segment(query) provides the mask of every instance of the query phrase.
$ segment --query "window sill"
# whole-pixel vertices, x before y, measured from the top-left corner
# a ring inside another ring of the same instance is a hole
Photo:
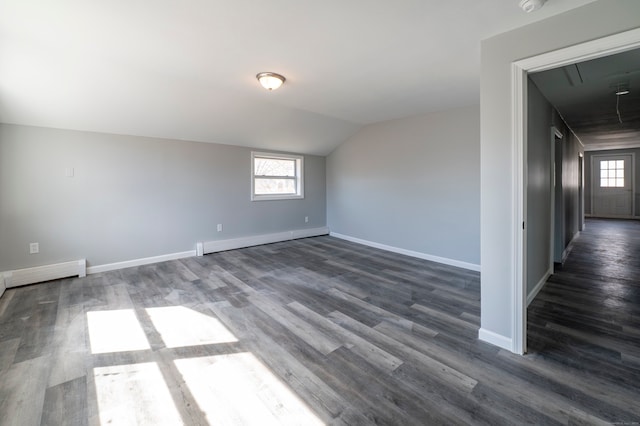
[[[303,195],[292,194],[294,195],[252,195],[251,200],[252,201],[266,201],[283,200],[287,200],[304,199]]]

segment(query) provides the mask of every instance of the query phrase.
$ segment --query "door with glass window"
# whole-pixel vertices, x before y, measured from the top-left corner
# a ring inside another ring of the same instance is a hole
[[[632,154],[624,154],[622,155],[593,156],[592,171],[593,207],[592,214],[595,216],[606,217],[631,217],[633,208],[632,175]]]

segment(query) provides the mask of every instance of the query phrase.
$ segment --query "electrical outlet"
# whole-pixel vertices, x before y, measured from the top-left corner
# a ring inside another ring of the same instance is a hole
[[[30,254],[35,254],[39,253],[39,243],[35,242],[36,243],[30,243],[29,246],[29,250]]]
[[[307,216],[305,216],[305,223],[308,223],[309,221],[309,217]]]
[[[223,230],[223,225],[221,224],[217,224],[217,232],[222,232]]]

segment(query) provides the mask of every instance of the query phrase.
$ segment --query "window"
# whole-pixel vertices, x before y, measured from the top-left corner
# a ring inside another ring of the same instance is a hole
[[[252,152],[252,185],[251,197],[252,201],[263,200],[296,199],[304,197],[303,190],[303,157],[294,155],[262,153],[256,152]]]
[[[600,161],[600,187],[624,187],[624,160],[606,160],[604,161]]]

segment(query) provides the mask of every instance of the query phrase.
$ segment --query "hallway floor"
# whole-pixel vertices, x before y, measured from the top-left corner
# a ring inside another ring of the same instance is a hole
[[[564,265],[556,270],[528,309],[528,354],[525,358],[555,365],[559,376],[575,386],[576,380],[580,381],[579,391],[567,391],[567,397],[576,400],[592,401],[595,408],[603,399],[618,403],[619,394],[626,393],[637,408],[640,402],[640,221],[626,220],[588,219],[584,231],[574,240],[573,247]],[[556,388],[563,386],[550,381],[549,385]]]

